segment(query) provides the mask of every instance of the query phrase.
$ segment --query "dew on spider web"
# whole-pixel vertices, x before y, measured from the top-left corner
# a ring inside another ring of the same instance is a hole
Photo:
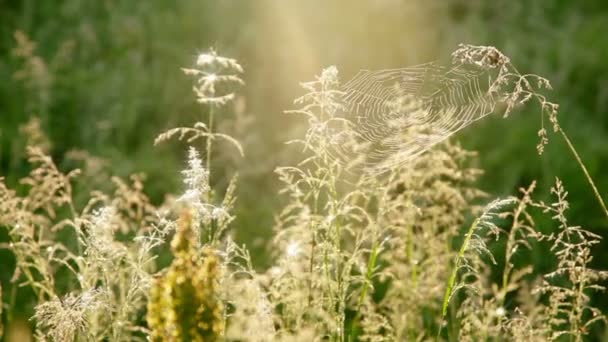
[[[493,112],[497,103],[494,93],[489,90],[494,79],[488,70],[469,65],[457,64],[448,68],[436,63],[427,63],[411,67],[374,71],[362,70],[352,79],[342,86],[345,117],[352,123],[353,135],[358,143],[365,145],[362,164],[364,169],[372,173],[379,174],[407,163],[463,128]],[[344,145],[337,144],[333,154],[345,162],[353,158],[353,151]]]

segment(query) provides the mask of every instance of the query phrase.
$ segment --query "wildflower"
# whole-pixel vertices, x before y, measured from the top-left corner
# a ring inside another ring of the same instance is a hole
[[[180,340],[205,341],[215,341],[219,339],[224,329],[223,306],[218,295],[219,291],[220,267],[218,254],[210,248],[205,248],[201,258],[196,250],[196,236],[194,231],[191,212],[185,211],[180,218],[178,228],[171,244],[172,251],[175,257],[171,265],[157,280],[151,289],[148,307],[147,321],[151,331],[150,337],[152,341]]]

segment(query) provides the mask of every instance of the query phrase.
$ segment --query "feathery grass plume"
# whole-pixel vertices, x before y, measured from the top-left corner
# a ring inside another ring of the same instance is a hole
[[[519,305],[510,313],[507,312],[502,322],[503,333],[502,337],[515,341],[547,341],[550,330],[546,323],[548,311],[546,307],[541,300],[541,294],[533,290],[539,285],[540,277],[531,282],[522,281],[519,285],[520,287],[517,294],[516,301]]]
[[[497,339],[505,337],[515,340],[542,340],[544,335],[536,323],[543,314],[542,310],[537,309],[543,306],[532,295],[530,285],[524,278],[532,273],[532,265],[522,265],[515,268],[514,262],[515,256],[520,254],[527,249],[532,249],[532,243],[540,239],[541,234],[534,229],[535,223],[529,210],[536,205],[531,196],[536,185],[534,181],[529,187],[520,189],[521,197],[516,199],[512,210],[498,214],[499,218],[512,220],[511,226],[506,235],[505,259],[501,282],[496,284],[491,281],[491,265],[478,259],[477,268],[483,271],[483,276],[478,276],[470,283],[470,287],[475,288],[477,293],[468,296],[458,310],[458,316],[461,320],[459,332],[459,340],[478,340]],[[521,297],[526,294],[526,301],[512,301],[507,308],[507,295],[517,290]],[[516,307],[512,312],[509,307]]]
[[[361,329],[361,333],[356,339],[360,341],[379,342],[386,342],[399,340],[395,334],[394,327],[388,315],[382,313],[378,307],[372,307],[375,305],[372,300],[366,297],[366,302],[358,307],[358,309],[362,318],[360,322]]]
[[[153,246],[160,244],[165,240],[148,233],[144,230],[136,232],[132,242],[126,243],[118,239],[121,227],[129,224],[115,207],[108,206],[95,211],[90,215],[84,216],[78,238],[83,250],[83,256],[77,260],[78,271],[77,276],[78,282],[82,291],[100,291],[106,309],[93,311],[89,316],[88,333],[97,338],[108,336],[115,340],[136,339],[131,335],[141,329],[134,324],[145,304],[149,287],[152,281],[150,273],[154,268],[152,262],[154,258],[151,254]]]
[[[53,73],[49,70],[49,66],[43,58],[36,53],[36,42],[32,41],[27,34],[17,29],[13,35],[17,45],[11,51],[12,56],[21,62],[21,66],[12,76],[14,80],[22,82],[29,93],[30,97],[26,107],[30,113],[46,114],[50,100],[50,95],[53,83]]]
[[[41,124],[40,118],[36,116],[32,116],[27,122],[19,127],[20,133],[24,135],[26,139],[26,146],[30,146],[39,148],[43,153],[48,154],[52,146],[52,145],[49,139],[42,129]]]
[[[556,199],[555,203],[547,204],[541,202],[537,204],[544,212],[550,215],[559,225],[559,231],[545,238],[552,243],[551,250],[557,258],[558,263],[556,270],[545,275],[542,283],[537,289],[540,293],[549,295],[549,302],[548,309],[549,319],[547,323],[551,328],[550,340],[557,340],[561,335],[566,335],[578,342],[588,333],[588,329],[591,325],[600,321],[607,322],[606,316],[598,308],[591,306],[589,292],[596,291],[605,291],[605,286],[599,285],[601,281],[608,279],[608,272],[591,269],[589,265],[592,259],[591,248],[600,242],[601,237],[578,226],[571,226],[566,217],[566,212],[569,207],[567,199],[568,192],[564,188],[560,179],[556,179],[556,183],[551,190]]]
[[[99,338],[94,331],[89,331],[90,323],[87,318],[93,314],[106,313],[104,294],[100,291],[94,290],[90,290],[77,295],[73,294],[69,294],[61,299],[57,298],[47,301],[36,306],[36,312],[33,318],[37,320],[36,335],[37,339],[43,341],[72,341],[81,339],[86,340],[95,340]]]
[[[243,148],[237,140],[226,134],[214,132],[213,127],[214,116],[216,107],[224,106],[235,97],[235,93],[230,91],[230,86],[245,84],[238,75],[244,71],[236,60],[220,56],[212,49],[211,52],[198,55],[195,67],[191,68],[181,68],[186,74],[196,76],[196,84],[193,89],[199,103],[210,105],[207,124],[198,121],[191,127],[180,127],[171,129],[159,135],[155,140],[155,145],[177,136],[179,140],[185,139],[190,143],[202,137],[206,140],[205,167],[195,147],[190,147],[188,159],[189,169],[182,171],[185,177],[184,181],[188,188],[179,200],[196,209],[197,213],[195,220],[197,228],[201,222],[206,230],[206,236],[201,236],[198,228],[194,230],[198,241],[202,242],[202,238],[218,247],[222,234],[235,217],[228,213],[234,203],[234,193],[236,189],[237,176],[233,177],[230,181],[221,205],[214,205],[214,192],[210,186],[212,147],[213,140],[220,139],[227,141],[239,150],[240,156],[244,155]]]
[[[141,175],[132,175],[130,183],[115,177],[111,180],[117,188],[111,196],[95,193],[81,215],[74,223],[82,256],[76,259],[77,271],[77,279],[82,292],[96,289],[103,290],[105,304],[108,309],[104,312],[95,312],[90,315],[88,330],[96,332],[97,339],[108,336],[114,340],[129,340],[142,339],[146,329],[136,323],[146,305],[149,289],[152,283],[152,274],[156,271],[155,258],[155,249],[165,243],[168,231],[154,222],[157,218],[156,210],[143,192],[143,180]],[[101,209],[92,209],[101,205]]]
[[[228,237],[224,250],[222,267],[224,268],[221,292],[227,308],[227,321],[226,336],[227,340],[262,342],[276,340],[276,330],[274,326],[274,313],[272,305],[265,290],[265,278],[254,271],[249,253],[245,246],[238,246],[232,239]]]
[[[468,286],[475,289],[476,293],[471,293],[462,303],[458,310],[457,316],[460,320],[460,328],[458,332],[459,340],[470,341],[496,339],[506,336],[516,340],[526,337],[530,339],[540,336],[534,332],[531,322],[523,311],[516,306],[512,313],[506,305],[506,298],[509,293],[517,291],[529,290],[524,278],[532,272],[532,265],[523,265],[516,269],[514,263],[515,254],[520,254],[523,250],[532,248],[531,243],[541,235],[534,230],[534,222],[528,208],[533,205],[531,195],[536,185],[534,181],[529,187],[520,189],[521,198],[514,199],[515,203],[512,210],[498,214],[499,218],[512,220],[511,226],[506,235],[505,260],[505,265],[502,271],[502,281],[496,284],[491,281],[492,270],[489,264],[477,258],[475,267],[482,273],[473,278]]]
[[[452,54],[453,63],[478,67],[483,70],[495,72],[489,80],[490,84],[487,91],[497,103],[502,103],[506,105],[502,116],[507,117],[516,107],[524,104],[531,100],[537,101],[541,107],[541,130],[538,135],[542,138],[538,147],[539,153],[542,153],[544,145],[547,141],[546,132],[544,128],[544,118],[546,114],[556,132],[558,126],[557,115],[558,105],[549,101],[539,91],[543,89],[552,89],[550,83],[546,78],[533,74],[520,74],[508,57],[495,47],[489,46],[478,46],[467,44],[461,44]]]
[[[505,199],[497,199],[488,204],[484,209],[482,214],[476,218],[467,231],[458,253],[454,259],[452,271],[446,287],[442,307],[442,319],[445,320],[448,313],[448,306],[453,296],[459,289],[468,288],[474,289],[469,286],[468,282],[477,278],[479,270],[478,265],[475,260],[477,255],[482,254],[494,259],[487,247],[484,236],[490,234],[499,235],[499,229],[493,221],[506,206],[512,204],[515,200],[512,198]],[[488,230],[484,233],[482,230]]]
[[[505,266],[503,270],[501,287],[488,282],[489,276],[477,277],[471,285],[479,289],[479,295],[467,297],[457,312],[461,318],[460,340],[480,340],[506,338],[518,341],[535,341],[558,340],[565,335],[576,341],[582,341],[592,324],[602,321],[606,322],[606,316],[597,308],[590,306],[589,292],[606,290],[599,282],[608,278],[608,272],[589,269],[591,247],[599,242],[600,237],[579,227],[569,225],[564,212],[568,209],[567,193],[558,178],[552,192],[557,198],[556,203],[548,204],[534,201],[531,196],[535,183],[526,189],[521,189],[522,195],[512,212],[501,215],[513,219],[506,245]],[[558,259],[557,269],[543,276],[541,284],[532,284],[524,278],[531,273],[531,266],[523,266],[516,270],[512,264],[513,256],[523,249],[530,249],[532,241],[552,241],[551,251]],[[530,208],[539,208],[560,224],[558,234],[543,235],[534,229],[534,220],[529,212]],[[515,308],[511,313],[505,305],[505,297],[511,291],[518,291]],[[487,264],[480,264],[483,269],[489,270]],[[548,296],[548,306],[545,300]]]
[[[126,183],[115,180],[119,186],[113,199],[109,200],[112,204],[90,213],[85,212],[71,224],[76,230],[81,256],[72,256],[66,266],[75,274],[80,290],[75,290],[63,297],[79,298],[87,293],[95,293],[100,306],[95,310],[87,311],[83,315],[84,335],[91,339],[110,338],[117,341],[142,339],[144,330],[137,323],[137,319],[146,303],[148,292],[152,282],[151,274],[154,270],[154,262],[153,249],[164,243],[166,232],[155,228],[151,224],[149,203],[144,195],[138,191],[139,183],[135,182],[135,189],[129,187]],[[47,322],[49,315],[36,315],[39,334],[46,334],[49,327],[56,326]],[[132,240],[125,241],[119,238],[121,231],[125,234],[133,236]],[[47,311],[42,303],[37,308]]]
[[[72,204],[72,187],[70,181],[79,174],[77,169],[65,175],[58,170],[51,158],[35,147],[28,147],[29,162],[37,167],[26,177],[20,181],[27,187],[27,192],[22,196],[18,196],[16,192],[7,188],[5,184],[0,185],[0,196],[3,200],[0,218],[0,224],[7,227],[10,239],[10,243],[0,245],[0,247],[9,249],[16,257],[17,266],[12,281],[22,286],[31,286],[39,302],[56,297],[55,292],[55,272],[74,256],[63,244],[53,241],[57,232],[67,223],[63,220],[57,218],[57,210],[66,209],[75,216],[75,210]]]
[[[193,225],[193,213],[185,210],[181,215],[176,233],[171,243],[171,247],[175,258],[170,267],[159,276],[152,288],[148,305],[147,321],[150,329],[150,339],[154,341],[219,341],[224,332],[224,325],[223,306],[219,296],[220,262],[216,251],[207,247],[199,254],[196,248],[197,243]]]
[[[171,129],[161,134],[155,139],[154,144],[158,144],[170,139],[176,135],[178,140],[184,140],[189,143],[190,143],[200,138],[216,139],[217,138],[225,140],[235,147],[242,157],[244,154],[244,150],[240,143],[235,139],[228,135],[220,133],[210,133],[209,130],[205,124],[201,122],[196,122],[192,128],[188,127],[180,127]]]
[[[237,85],[243,85],[244,81],[240,78],[239,74],[243,73],[243,68],[235,59],[219,56],[215,50],[211,49],[208,53],[203,53],[198,56],[194,67],[190,68],[181,68],[186,75],[194,76],[196,80],[193,90],[199,103],[209,106],[207,125],[198,121],[192,128],[188,127],[182,127],[174,128],[158,136],[155,141],[155,144],[165,141],[178,134],[179,140],[186,139],[190,142],[202,137],[206,139],[206,167],[208,171],[211,169],[212,147],[213,140],[219,138],[227,141],[236,147],[241,155],[244,155],[242,147],[238,141],[228,135],[214,132],[214,117],[216,108],[224,106],[235,98],[235,94],[230,87]]]
[[[369,208],[377,215],[376,223],[380,231],[380,239],[389,239],[376,264],[384,266],[375,272],[378,279],[389,284],[378,309],[389,318],[397,340],[422,339],[431,337],[427,333],[437,330],[431,326],[438,326],[441,322],[440,318],[441,304],[438,300],[444,293],[443,283],[447,281],[447,275],[451,272],[450,263],[455,255],[447,247],[458,234],[467,214],[476,213],[479,208],[473,203],[485,194],[474,187],[473,183],[480,175],[480,170],[470,166],[476,154],[462,149],[459,145],[446,142],[429,151],[410,163],[392,171],[382,183],[369,189],[377,189],[382,192],[376,195],[377,209]],[[429,318],[431,312],[436,314]]]
[[[468,286],[471,291],[458,308],[456,315],[459,320],[457,332],[450,336],[457,336],[457,341],[485,341],[502,338],[503,332],[503,324],[507,317],[507,312],[500,304],[497,298],[492,293],[491,272],[489,265],[485,263],[476,254],[469,263],[475,268],[475,274],[468,278]]]
[[[358,294],[353,289],[365,282],[365,265],[363,261],[363,244],[368,237],[364,230],[368,222],[365,211],[357,202],[362,193],[347,182],[348,176],[343,165],[330,156],[337,142],[336,136],[348,137],[349,123],[335,116],[341,105],[338,101],[341,93],[338,89],[338,72],[334,66],[323,70],[314,82],[301,83],[307,93],[295,101],[304,106],[300,109],[287,112],[306,115],[309,126],[304,138],[289,142],[301,144],[307,156],[295,167],[281,167],[276,170],[285,186],[282,192],[289,196],[290,202],[279,215],[273,245],[277,265],[269,270],[271,300],[279,312],[278,330],[281,336],[289,336],[303,329],[312,330],[317,337],[338,341],[345,340],[346,312]]]
[[[222,93],[219,88],[226,83],[245,84],[237,74],[243,73],[243,70],[239,63],[234,59],[219,56],[215,50],[211,49],[208,53],[202,53],[197,58],[195,68],[181,68],[186,75],[191,75],[197,77],[196,84],[193,88],[193,90],[197,96],[197,102],[204,104],[209,104],[219,106],[224,105],[229,101],[233,100],[235,96],[233,92]]]
[[[508,233],[505,251],[505,265],[502,274],[502,281],[500,289],[496,296],[500,303],[501,307],[505,305],[506,297],[510,292],[519,290],[521,279],[532,272],[531,266],[527,266],[519,269],[515,269],[513,260],[516,254],[520,253],[522,249],[532,249],[531,240],[537,240],[542,236],[534,229],[535,223],[533,218],[529,211],[529,207],[535,206],[531,196],[536,186],[536,182],[532,182],[528,188],[520,188],[521,197],[516,199],[517,204],[511,212],[504,213],[501,217],[512,219],[512,224]]]
[[[29,187],[29,191],[22,205],[29,213],[33,213],[39,210],[43,211],[51,219],[56,218],[55,208],[64,205],[71,207],[72,189],[70,181],[78,175],[80,171],[77,169],[72,171],[65,175],[60,172],[50,157],[46,154],[38,147],[28,147],[27,150],[29,163],[39,166],[31,172],[29,176],[22,179],[21,183]]]
[[[0,188],[0,196],[3,200],[0,212],[0,224],[9,228],[10,243],[0,246],[8,249],[15,255],[17,262],[12,286],[30,286],[37,298],[34,318],[37,336],[46,336],[63,341],[67,337],[90,339],[134,340],[143,337],[143,327],[138,326],[137,319],[145,304],[154,264],[153,248],[162,244],[166,233],[153,227],[152,218],[156,210],[143,193],[143,185],[141,177],[132,177],[132,185],[117,178],[112,179],[117,189],[111,196],[96,191],[81,211],[76,208],[71,182],[77,181],[78,170],[63,174],[53,162],[39,147],[29,147],[30,162],[36,168],[21,181],[28,189],[20,196],[2,184]],[[59,276],[71,283],[67,286],[55,280]],[[97,309],[91,310],[80,308],[80,303]],[[78,316],[79,320],[70,320],[71,315]],[[101,204],[103,209],[96,210]]]
[[[79,204],[89,202],[91,198],[101,194],[101,190],[108,191],[108,185],[112,185],[108,181],[111,177],[111,164],[109,160],[80,149],[69,149],[64,156],[64,163],[71,165],[81,170],[77,183],[78,189],[74,194],[74,203]]]
[[[232,178],[227,188],[222,201],[216,205],[209,200],[213,197],[209,181],[209,171],[203,166],[203,162],[198,152],[194,147],[190,147],[188,155],[188,168],[182,171],[186,187],[185,191],[176,201],[195,210],[194,224],[195,226],[194,232],[199,245],[203,243],[209,243],[218,247],[223,236],[229,225],[235,219],[229,212],[234,207],[237,176]]]

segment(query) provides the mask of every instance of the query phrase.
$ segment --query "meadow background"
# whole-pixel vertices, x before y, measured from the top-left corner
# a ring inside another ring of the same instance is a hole
[[[153,147],[153,139],[164,130],[196,121],[206,113],[191,94],[191,82],[178,68],[191,65],[198,54],[212,47],[223,55],[238,59],[245,69],[245,84],[231,109],[216,115],[219,130],[231,134],[244,145],[244,159],[229,148],[215,150],[212,184],[222,189],[234,171],[240,174],[233,229],[236,240],[249,245],[255,265],[262,268],[269,264],[267,245],[276,213],[286,199],[276,196],[279,186],[274,168],[296,162],[292,147],[283,144],[305,130],[306,120],[283,113],[301,93],[299,82],[311,79],[325,66],[336,65],[344,82],[361,69],[380,69],[402,67],[434,60],[447,60],[459,42],[494,46],[502,50],[522,72],[532,72],[548,78],[554,87],[550,100],[560,104],[560,123],[575,144],[605,199],[608,195],[608,2],[600,0],[576,1],[545,0],[478,1],[464,0],[290,1],[270,0],[80,1],[0,0],[0,174],[12,186],[29,171],[24,148],[27,138],[18,128],[35,115],[51,141],[51,156],[64,171],[77,166],[67,152],[79,149],[104,160],[99,166],[105,173],[124,177],[139,172],[146,174],[145,190],[157,205],[166,193],[178,193],[182,188],[179,172],[185,164],[184,144],[169,144]],[[518,110],[508,121],[493,115],[471,126],[454,136],[465,148],[479,151],[477,166],[485,171],[478,186],[494,197],[516,193],[518,188],[538,179],[538,198],[548,198],[548,190],[558,175],[570,193],[570,220],[604,237],[603,242],[594,248],[594,269],[608,270],[608,225],[583,176],[560,139],[554,139],[541,157],[535,151],[540,117],[537,106]],[[3,250],[0,254],[0,282],[8,284],[15,264],[9,253]],[[17,315],[31,316],[31,303],[27,293],[20,293]],[[543,250],[536,250],[534,262],[542,268]],[[608,300],[597,295],[596,302],[606,311]],[[36,44],[30,49],[23,49],[23,38]],[[0,227],[0,241],[6,241],[6,231]],[[103,188],[107,183],[89,185]]]

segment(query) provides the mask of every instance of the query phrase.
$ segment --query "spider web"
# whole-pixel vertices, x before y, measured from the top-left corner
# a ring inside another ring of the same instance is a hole
[[[357,140],[366,144],[363,167],[373,173],[382,173],[410,161],[463,128],[493,112],[497,101],[489,90],[492,78],[488,70],[462,65],[456,65],[449,69],[435,63],[427,63],[411,67],[373,71],[363,70],[343,86],[343,99],[347,119],[352,122]],[[341,158],[349,158],[347,151],[341,150],[337,152]]]

